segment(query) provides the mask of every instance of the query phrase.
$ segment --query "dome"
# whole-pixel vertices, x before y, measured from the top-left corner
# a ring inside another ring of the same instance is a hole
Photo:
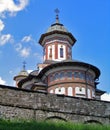
[[[59,10],[57,8],[56,13],[56,19],[55,23],[50,26],[47,31],[47,33],[50,32],[55,31],[68,32],[68,31],[64,26],[64,25],[59,22],[59,15],[58,17]]]
[[[63,26],[65,25],[58,23],[54,23],[56,24],[53,24],[48,28],[47,33],[49,32],[56,31],[68,32],[68,30]]]
[[[25,70],[23,70],[19,72],[18,76],[28,76],[28,72]]]

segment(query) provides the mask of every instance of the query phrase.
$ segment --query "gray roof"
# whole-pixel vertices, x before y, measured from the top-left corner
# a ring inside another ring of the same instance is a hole
[[[13,78],[15,80],[17,79],[15,78],[22,77],[28,77],[29,74],[28,73],[26,70],[21,70],[23,71],[20,71],[18,75]]]
[[[58,30],[56,31],[68,32],[68,30],[62,25],[64,24],[56,23],[54,24],[53,24],[48,28],[47,33],[50,32],[55,31]]]

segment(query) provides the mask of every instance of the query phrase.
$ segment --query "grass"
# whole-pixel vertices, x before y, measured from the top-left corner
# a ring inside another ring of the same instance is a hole
[[[101,125],[91,124],[92,125],[88,124],[89,125],[85,124],[77,124],[73,123],[75,124],[68,122],[44,122],[28,121],[12,121],[0,120],[0,130],[110,130],[110,126]]]

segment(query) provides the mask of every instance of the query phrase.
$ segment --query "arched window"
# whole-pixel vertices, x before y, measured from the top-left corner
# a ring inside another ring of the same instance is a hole
[[[72,87],[69,87],[68,90],[68,96],[73,96]]]
[[[49,57],[52,58],[52,48],[50,48],[50,50]]]
[[[43,55],[45,55],[46,54],[45,47],[43,50]]]
[[[54,80],[57,80],[59,78],[59,74],[57,73],[55,73],[54,78]]]
[[[51,83],[54,79],[53,80],[53,75],[50,75],[50,81]]]
[[[89,88],[88,88],[87,92],[88,96],[88,98],[91,98],[91,92]]]
[[[85,74],[82,72],[80,72],[80,79],[85,80]]]
[[[80,76],[79,77],[79,72],[74,72],[74,78],[79,78]]]
[[[63,86],[61,89],[61,94],[65,94],[65,88]]]
[[[59,88],[61,87],[55,89],[55,94],[65,94],[65,88],[63,87]]]
[[[60,52],[60,57],[63,58],[63,55],[64,51],[62,46],[61,45]]]
[[[65,76],[64,72],[61,72],[60,74],[60,78],[63,79]]]
[[[68,58],[71,59],[71,49],[72,48],[68,47]]]
[[[50,93],[54,93],[53,90],[50,90]]]
[[[68,71],[70,72],[67,72],[66,76],[68,77],[66,78],[72,78],[72,71]]]
[[[75,90],[75,96],[80,97],[85,97],[86,91],[85,93],[85,88],[83,87],[76,87]]]

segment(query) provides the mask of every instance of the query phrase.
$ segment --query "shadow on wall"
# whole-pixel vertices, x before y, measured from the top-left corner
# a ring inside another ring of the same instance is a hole
[[[96,120],[90,120],[83,123],[86,124],[97,124],[102,125],[102,123]]]
[[[52,116],[54,117],[49,117],[44,120],[46,121],[59,122],[59,121],[62,122],[67,122],[67,120],[63,118],[56,116]]]

